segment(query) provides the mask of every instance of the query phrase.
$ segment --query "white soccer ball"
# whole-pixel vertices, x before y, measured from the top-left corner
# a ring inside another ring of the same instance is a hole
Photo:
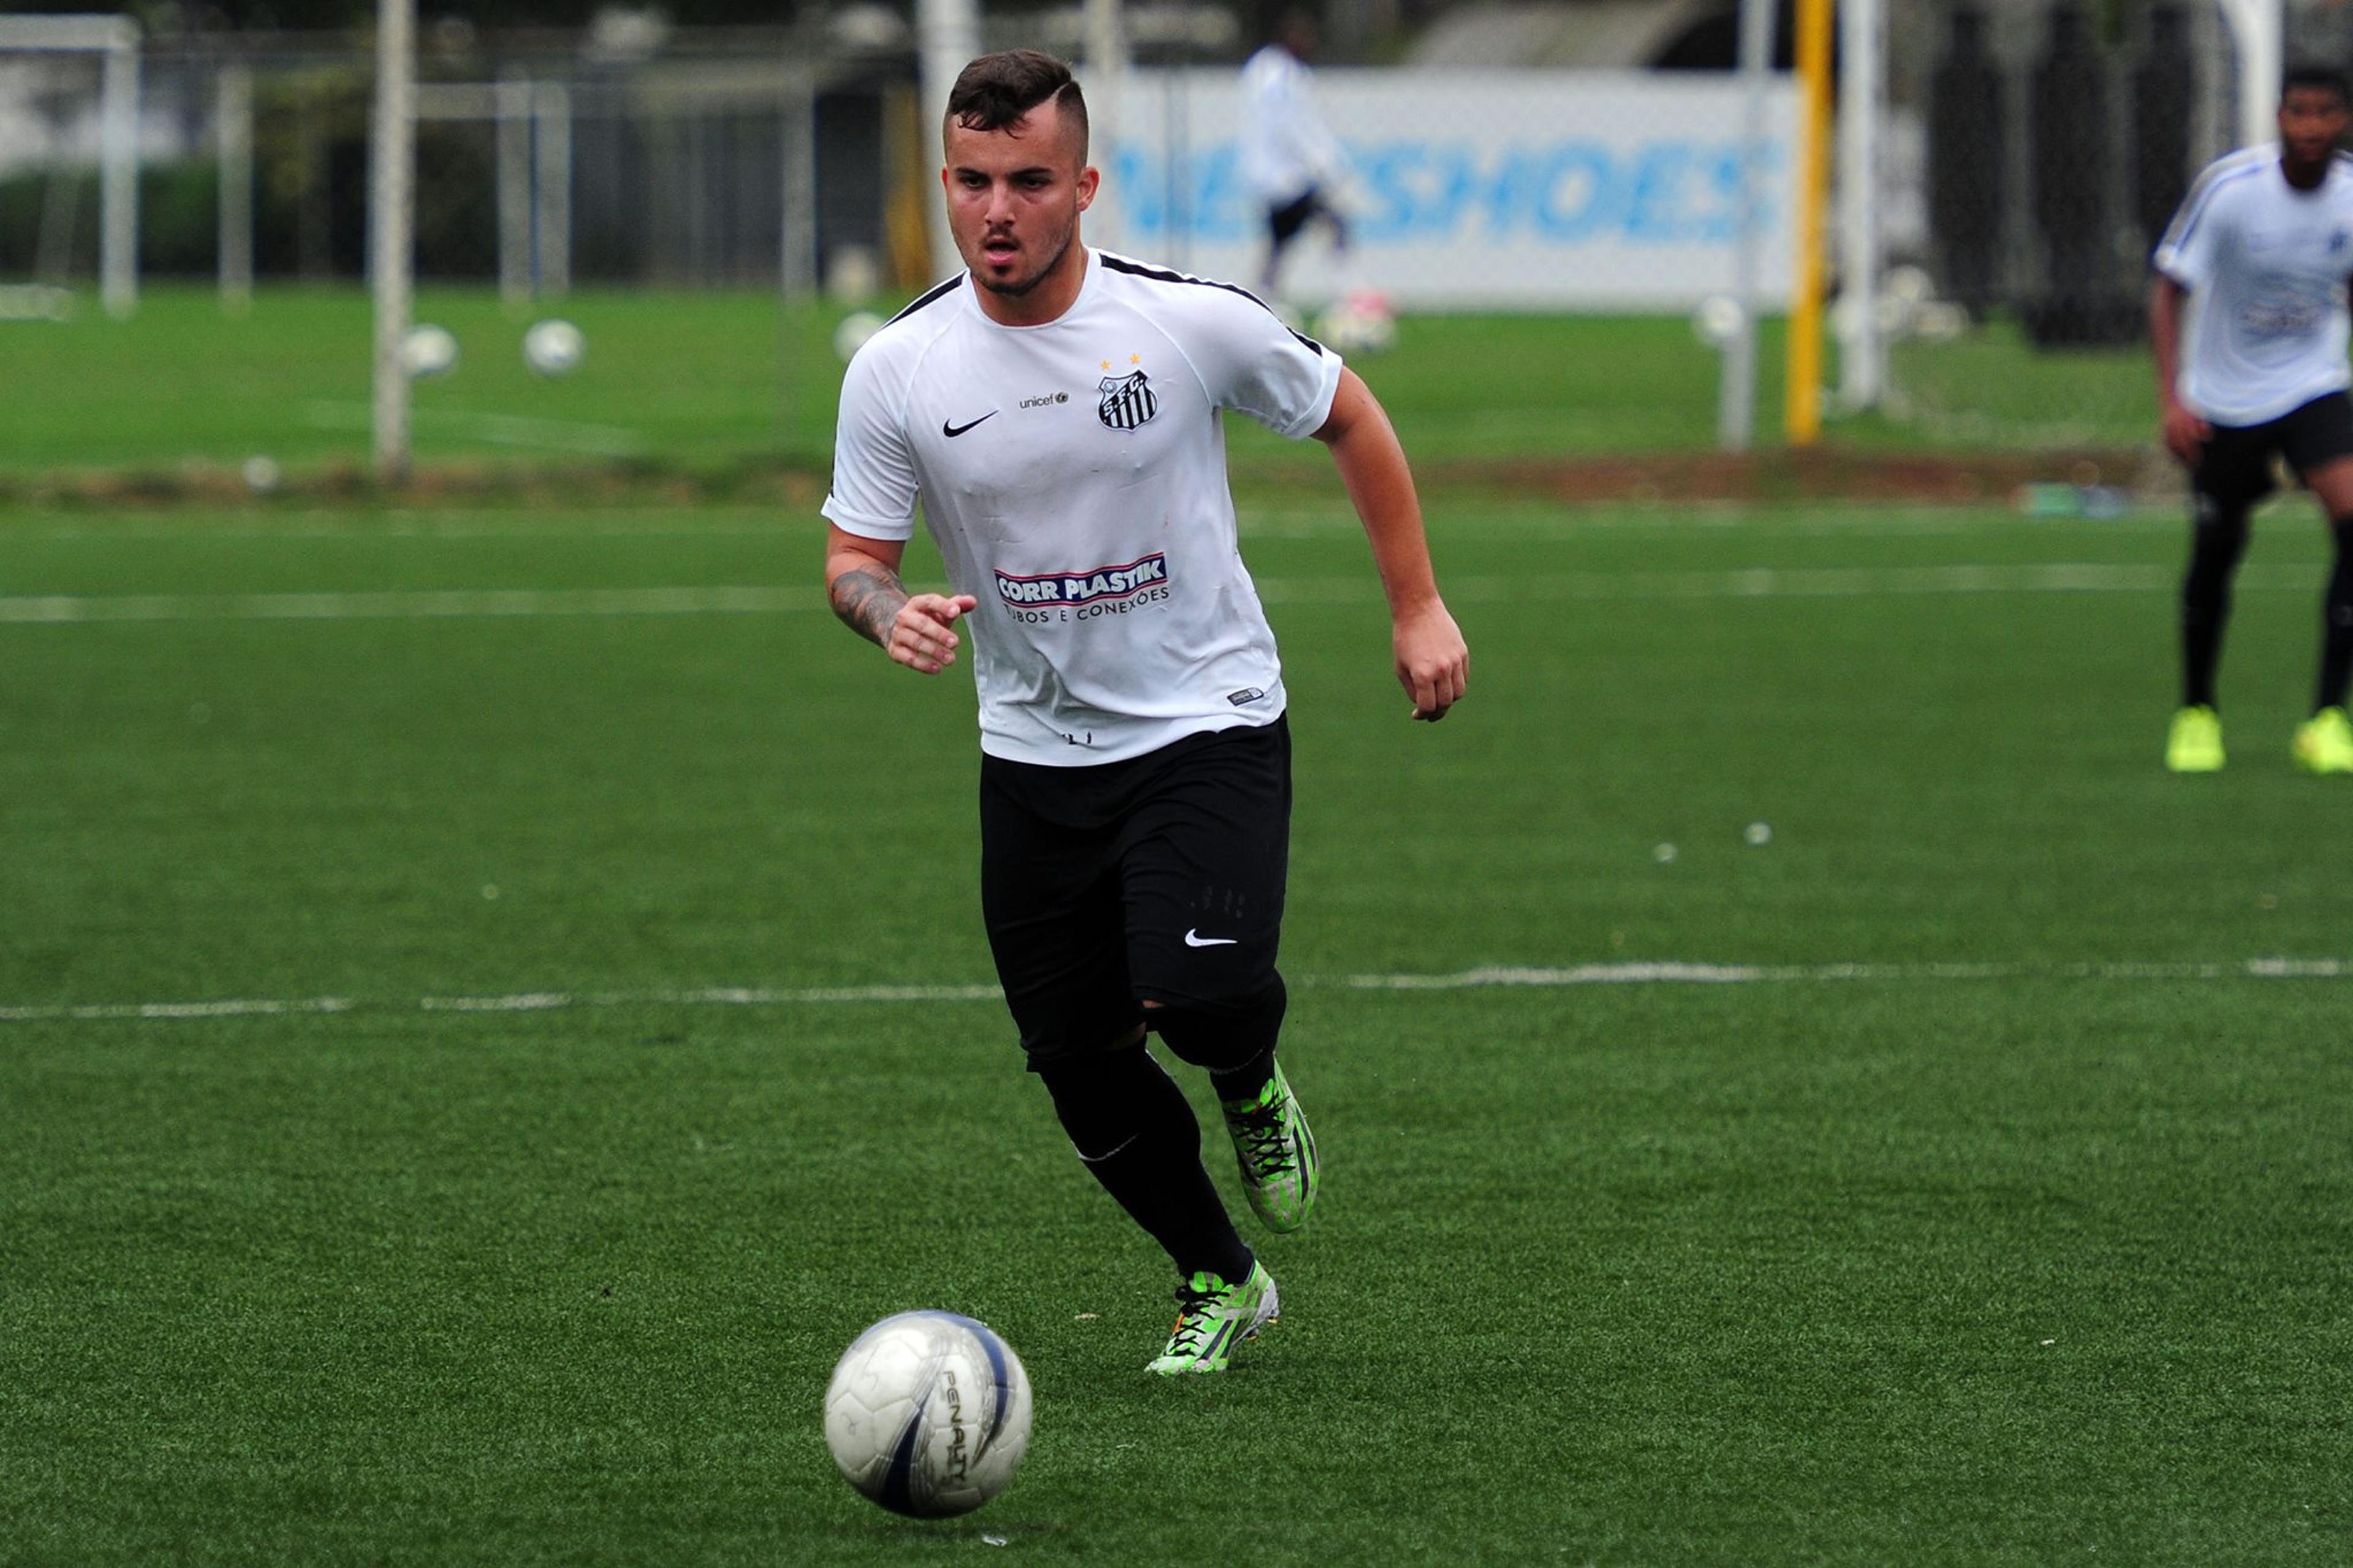
[[[871,311],[854,311],[843,319],[838,326],[833,337],[833,346],[839,358],[847,363],[858,352],[885,323],[883,318]]]
[[[1692,322],[1695,336],[1706,346],[1721,350],[1735,341],[1746,328],[1747,318],[1746,309],[1737,298],[1723,294],[1715,294],[1704,298],[1693,312]]]
[[[1325,310],[1316,323],[1315,337],[1344,355],[1387,352],[1396,344],[1397,331],[1394,315],[1385,297],[1373,289],[1354,290]]]
[[[446,329],[433,324],[419,324],[411,328],[403,338],[400,350],[400,361],[405,373],[413,379],[425,379],[444,375],[454,370],[459,358],[459,341]]]
[[[1031,1388],[1019,1358],[992,1330],[972,1319],[946,1311],[920,1310],[886,1318],[865,1331],[844,1353],[834,1373],[825,1401],[825,1434],[834,1459],[849,1485],[889,1510],[913,1517],[941,1517],[970,1512],[1008,1487],[1026,1453],[1033,1414]]]
[[[578,367],[585,358],[585,336],[575,325],[565,320],[551,319],[539,321],[527,330],[522,341],[522,353],[527,366],[541,376],[554,377],[568,374]]]

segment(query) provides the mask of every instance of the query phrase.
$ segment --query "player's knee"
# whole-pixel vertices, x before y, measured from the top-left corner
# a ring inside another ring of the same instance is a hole
[[[2248,530],[2251,507],[2247,501],[2225,499],[2200,491],[2195,498],[2192,515],[2195,533],[2200,547],[2244,539]]]
[[[1182,1093],[1145,1049],[1140,1030],[1112,1048],[1034,1061],[1031,1065],[1051,1097],[1058,1119],[1083,1161],[1103,1160],[1166,1121],[1166,1107],[1158,1102],[1172,1093],[1182,1106]]]
[[[1174,1055],[1189,1064],[1214,1070],[1249,1061],[1273,1047],[1287,1009],[1287,990],[1279,973],[1256,991],[1235,998],[1163,998],[1159,1006],[1146,1005],[1150,1023]]]

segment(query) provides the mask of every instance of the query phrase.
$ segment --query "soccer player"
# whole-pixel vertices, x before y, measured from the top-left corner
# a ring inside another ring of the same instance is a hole
[[[1314,100],[1309,66],[1319,38],[1312,14],[1296,9],[1285,15],[1278,37],[1256,51],[1244,65],[1240,79],[1241,109],[1239,133],[1239,174],[1263,211],[1269,242],[1261,282],[1267,298],[1277,298],[1282,255],[1310,223],[1319,219],[1328,227],[1335,255],[1346,256],[1350,238],[1346,220],[1331,199],[1331,190],[1347,173],[1346,154],[1324,122]]]
[[[2176,773],[2216,772],[2226,761],[2214,686],[2235,571],[2248,540],[2250,509],[2271,490],[2274,456],[2281,457],[2321,503],[2335,538],[2335,564],[2325,593],[2322,646],[2313,713],[2295,731],[2290,751],[2297,765],[2315,773],[2353,773],[2353,731],[2345,707],[2353,662],[2353,401],[2349,399],[2348,284],[2353,281],[2353,162],[2337,147],[2348,126],[2348,81],[2336,69],[2303,66],[2287,72],[2277,117],[2281,142],[2242,150],[2214,163],[2198,180],[2155,252],[2150,312],[2165,445],[2191,469],[2194,513],[2190,556],[2181,592],[2182,704],[2171,724],[2165,762]]]
[[[944,127],[948,221],[967,271],[923,294],[872,337],[850,363],[841,393],[825,573],[838,616],[910,669],[934,675],[956,659],[962,622],[972,629],[981,731],[981,897],[994,959],[1028,1058],[1087,1170],[1169,1254],[1180,1276],[1178,1319],[1154,1373],[1213,1373],[1278,1310],[1276,1285],[1235,1229],[1201,1162],[1199,1129],[1184,1094],[1144,1046],[1150,1026],[1176,1058],[1208,1070],[1256,1215],[1278,1232],[1303,1223],[1318,1193],[1318,1151],[1274,1052],[1287,997],[1275,961],[1285,889],[1291,783],[1284,690],[1273,638],[1240,557],[1224,457],[1223,411],[1327,445],[1364,524],[1392,612],[1394,665],[1419,720],[1438,721],[1464,695],[1469,655],[1434,584],[1411,477],[1388,420],[1360,379],[1243,290],[1084,247],[1079,221],[1096,193],[1083,98],[1063,61],[1019,49],[974,60],[954,84]],[[919,496],[954,591],[912,592],[898,573]]]

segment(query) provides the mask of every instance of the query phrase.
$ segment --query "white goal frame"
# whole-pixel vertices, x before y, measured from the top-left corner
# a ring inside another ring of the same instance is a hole
[[[138,163],[137,137],[141,89],[141,31],[137,22],[124,16],[85,14],[0,16],[0,53],[94,54],[101,56],[101,200],[100,272],[102,305],[109,315],[122,320],[135,312],[138,291]]]

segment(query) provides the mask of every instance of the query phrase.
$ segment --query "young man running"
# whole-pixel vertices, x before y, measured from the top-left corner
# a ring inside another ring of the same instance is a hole
[[[981,901],[996,964],[1026,1053],[1087,1169],[1176,1262],[1180,1315],[1154,1373],[1214,1373],[1277,1311],[1276,1284],[1236,1231],[1201,1162],[1198,1126],[1184,1095],[1144,1046],[1150,1027],[1177,1058],[1209,1070],[1254,1213],[1279,1232],[1305,1222],[1319,1188],[1317,1149],[1274,1053],[1286,995],[1275,962],[1285,887],[1291,782],[1284,690],[1272,637],[1239,553],[1220,418],[1234,409],[1282,434],[1324,441],[1363,521],[1392,611],[1394,666],[1419,720],[1438,720],[1464,694],[1468,651],[1435,586],[1409,471],[1388,419],[1358,377],[1242,290],[1085,247],[1078,231],[1099,179],[1088,164],[1085,104],[1066,64],[1026,49],[976,59],[954,84],[944,129],[948,221],[968,271],[918,299],[860,349],[842,384],[825,576],[836,613],[903,666],[932,675],[955,660],[960,620],[972,623],[982,732]],[[913,593],[898,574],[919,497],[955,591]]]
[[[2214,687],[2235,572],[2248,540],[2250,509],[2272,489],[2271,463],[2281,456],[2322,505],[2335,537],[2335,564],[2326,590],[2321,658],[2313,712],[2293,736],[2293,760],[2311,773],[2353,773],[2353,731],[2345,707],[2353,664],[2353,400],[2349,400],[2348,281],[2353,279],[2353,163],[2337,147],[2348,126],[2348,79],[2333,68],[2300,68],[2288,72],[2277,117],[2281,142],[2229,154],[2202,174],[2156,251],[2150,317],[2166,446],[2192,470],[2193,543],[2181,594],[2182,705],[2172,721],[2165,760],[2175,773],[2219,771],[2226,760]],[[2183,301],[2190,303],[2184,352]]]

